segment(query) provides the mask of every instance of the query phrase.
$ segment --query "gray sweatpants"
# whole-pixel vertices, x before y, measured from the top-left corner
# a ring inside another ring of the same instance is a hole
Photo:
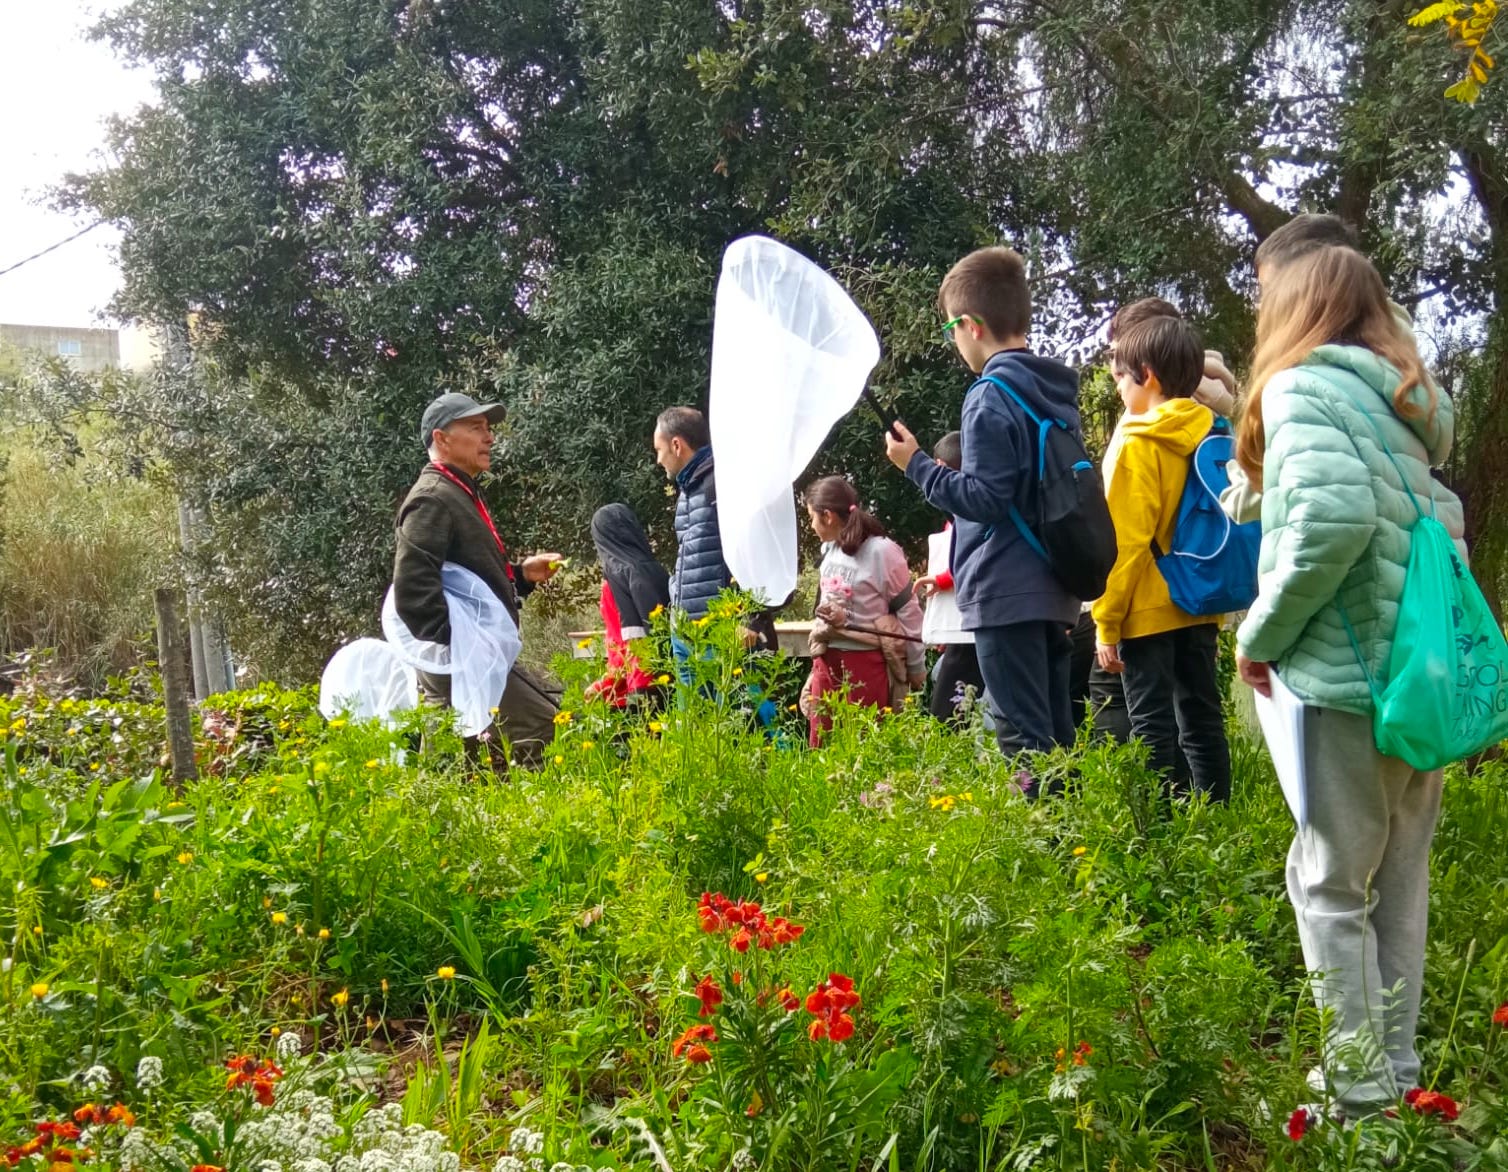
[[[1428,912],[1428,854],[1440,807],[1442,772],[1419,772],[1401,760],[1382,756],[1375,747],[1370,719],[1330,709],[1308,707],[1305,712],[1305,755],[1309,825],[1297,832],[1288,856],[1287,887],[1296,912],[1299,936],[1317,1004],[1332,1019],[1324,1056],[1324,1075],[1341,1108],[1358,1115],[1395,1100],[1401,1092],[1416,1085],[1420,1067],[1415,1042],[1421,997]]]

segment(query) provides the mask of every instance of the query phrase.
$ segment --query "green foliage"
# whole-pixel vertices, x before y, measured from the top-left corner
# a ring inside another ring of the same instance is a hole
[[[151,654],[153,620],[152,589],[170,581],[176,553],[176,517],[162,488],[142,478],[116,474],[105,463],[88,431],[76,459],[49,459],[35,431],[13,427],[0,448],[0,657],[13,658],[35,648],[51,654],[55,667],[88,689],[102,689],[109,675],[123,672]]]
[[[204,778],[180,797],[155,777],[161,710],[126,700],[51,700],[32,691],[0,704],[0,937],[9,941],[0,994],[0,1129],[74,1110],[84,1069],[99,1064],[157,1144],[204,1106],[237,1123],[236,1150],[251,1153],[258,1111],[210,1069],[233,1053],[267,1058],[292,1038],[315,1050],[344,1113],[377,1092],[402,1102],[401,1121],[438,1127],[468,1167],[488,1165],[506,1143],[520,1159],[637,1167],[726,1168],[746,1149],[762,1168],[1382,1168],[1400,1152],[1416,1168],[1500,1167],[1505,1030],[1491,1018],[1508,993],[1508,905],[1501,899],[1502,767],[1452,773],[1434,859],[1422,1048],[1427,1082],[1464,1105],[1455,1126],[1404,1111],[1345,1130],[1318,1121],[1300,1143],[1282,1133],[1319,1045],[1281,875],[1291,827],[1266,759],[1237,734],[1234,804],[1145,816],[1155,784],[1134,750],[1083,744],[1072,755],[1081,777],[1062,801],[1028,804],[984,729],[945,730],[913,706],[884,718],[845,709],[822,750],[805,750],[793,724],[768,737],[750,719],[751,696],[787,689],[779,664],[736,656],[736,601],[692,633],[696,677],[664,712],[615,711],[572,697],[543,772],[487,787],[467,781],[457,739],[433,727],[434,756],[412,755],[426,713],[396,731],[319,718],[308,695],[265,688],[224,698],[199,739]],[[698,920],[697,896],[710,890],[803,925],[801,934],[769,948]],[[855,980],[852,1038],[814,1038],[806,998],[835,972]],[[141,1057],[162,1059],[166,1084],[148,1096],[130,1088]],[[697,1025],[713,1026],[706,1063],[672,1044]],[[701,1016],[703,977],[723,995]],[[349,1113],[339,1143],[362,1143]],[[572,667],[577,689],[601,664]]]

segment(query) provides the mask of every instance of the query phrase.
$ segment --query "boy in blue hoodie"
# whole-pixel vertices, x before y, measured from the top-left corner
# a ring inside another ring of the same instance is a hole
[[[1072,744],[1075,732],[1070,700],[1070,631],[1079,616],[1080,600],[1070,595],[1011,518],[1013,504],[1023,516],[1034,516],[1038,491],[1035,427],[1009,395],[987,377],[976,381],[966,395],[962,411],[962,467],[956,471],[934,462],[900,422],[886,438],[887,455],[924,494],[931,505],[955,517],[952,569],[963,626],[974,633],[980,668],[997,716],[997,740],[1006,756]],[[1004,381],[1041,416],[1056,418],[1079,430],[1078,376],[1068,365],[1032,353],[1028,347],[1031,307],[1023,259],[1010,248],[979,249],[960,260],[942,281],[937,304],[945,320],[943,331],[972,372]]]

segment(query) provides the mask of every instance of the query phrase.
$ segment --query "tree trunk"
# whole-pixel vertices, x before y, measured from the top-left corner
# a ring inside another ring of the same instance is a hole
[[[197,779],[190,706],[190,685],[187,675],[183,642],[175,590],[160,587],[155,592],[159,663],[163,685],[165,717],[171,764],[171,775],[175,788],[181,789],[185,782]]]

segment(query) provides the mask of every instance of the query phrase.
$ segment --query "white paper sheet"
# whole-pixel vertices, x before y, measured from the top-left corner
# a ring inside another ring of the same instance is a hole
[[[1268,672],[1272,687],[1271,698],[1255,693],[1257,716],[1273,762],[1282,791],[1299,828],[1307,824],[1306,778],[1304,764],[1304,702],[1281,680],[1275,667]]]

